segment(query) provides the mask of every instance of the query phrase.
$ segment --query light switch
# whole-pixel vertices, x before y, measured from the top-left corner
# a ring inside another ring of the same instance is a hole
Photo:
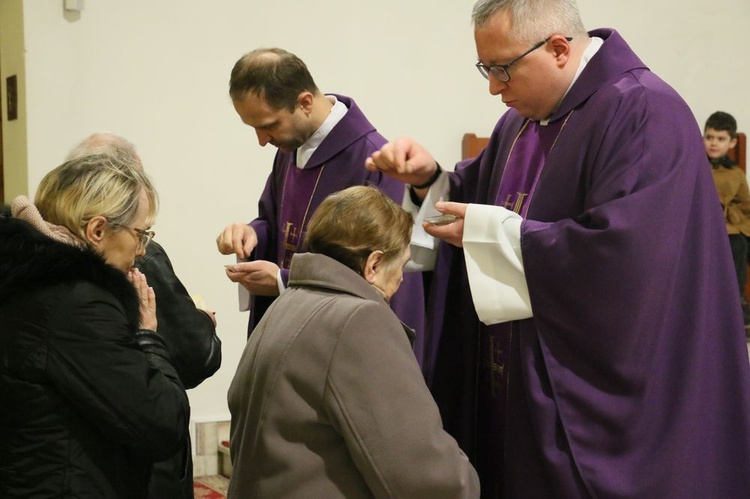
[[[64,9],[67,11],[74,11],[79,12],[83,10],[84,6],[84,0],[64,0]]]

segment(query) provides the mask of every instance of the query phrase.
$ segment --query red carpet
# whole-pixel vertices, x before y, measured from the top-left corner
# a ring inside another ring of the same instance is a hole
[[[204,482],[203,477],[194,478],[194,495],[195,499],[225,499],[226,497],[225,493],[215,488],[213,483],[210,485]],[[204,481],[210,482],[210,476]]]

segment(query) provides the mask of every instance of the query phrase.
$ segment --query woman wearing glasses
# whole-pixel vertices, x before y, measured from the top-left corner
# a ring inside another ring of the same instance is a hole
[[[149,229],[156,212],[156,192],[146,175],[137,167],[103,154],[69,161],[44,176],[33,204],[24,196],[12,201],[12,217],[0,218],[0,434],[0,497],[145,497],[152,462],[169,456],[185,439],[189,415],[187,396],[165,353],[164,343],[157,331],[155,296],[141,273],[132,269],[136,256],[142,256],[154,233]]]

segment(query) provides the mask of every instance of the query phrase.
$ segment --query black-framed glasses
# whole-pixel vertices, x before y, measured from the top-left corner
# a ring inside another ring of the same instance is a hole
[[[480,62],[475,65],[480,73],[485,79],[489,80],[491,75],[501,82],[506,82],[510,81],[511,77],[509,70],[511,66],[532,52],[541,47],[549,41],[552,37],[549,37],[537,43],[528,50],[508,63],[501,65],[495,65],[487,66]],[[573,37],[564,37],[568,42],[572,41]]]
[[[114,227],[118,227],[130,230],[134,234],[136,238],[138,243],[138,247],[144,249],[148,246],[151,241],[155,236],[155,231],[151,230],[145,230],[137,228],[131,227],[126,226],[118,224],[109,224]]]

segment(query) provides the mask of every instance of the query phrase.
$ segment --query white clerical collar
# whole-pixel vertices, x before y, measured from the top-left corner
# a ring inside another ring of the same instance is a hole
[[[335,96],[331,95],[325,95],[334,104],[328,116],[321,126],[317,129],[311,137],[297,149],[296,164],[298,168],[303,169],[317,148],[323,141],[334,127],[344,116],[348,110],[345,104],[337,100]]]
[[[596,54],[603,44],[603,39],[599,37],[590,37],[590,42],[583,54],[577,71],[571,83],[565,93],[558,102],[558,104],[550,115],[553,114],[559,105],[563,100],[577,80],[585,67],[591,59]],[[549,118],[546,118],[540,121],[540,125],[545,126],[549,124]]]

